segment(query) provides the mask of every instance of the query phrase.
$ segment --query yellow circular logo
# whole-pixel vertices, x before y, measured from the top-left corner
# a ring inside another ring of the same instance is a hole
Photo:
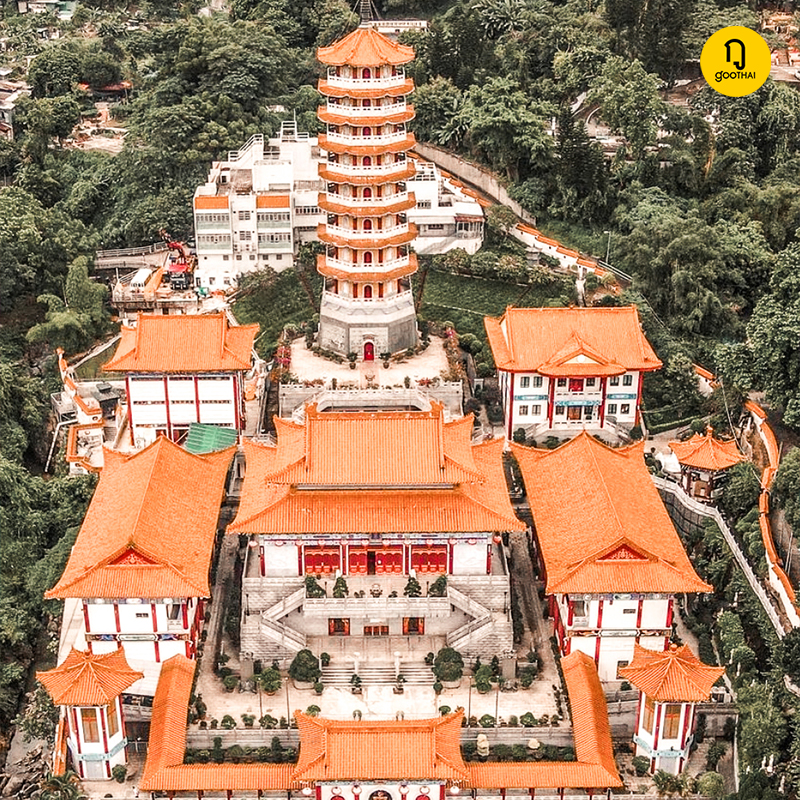
[[[771,65],[771,54],[768,44],[760,35],[751,29],[739,26],[729,26],[714,33],[706,42],[702,51],[700,61],[703,74],[709,85],[718,92],[731,97],[740,97],[751,94],[763,85],[770,73]]]

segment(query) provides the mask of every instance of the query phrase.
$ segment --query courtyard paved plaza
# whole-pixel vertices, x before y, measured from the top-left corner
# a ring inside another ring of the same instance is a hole
[[[322,379],[326,384],[335,377],[340,388],[348,384],[354,384],[354,388],[367,388],[368,384],[377,385],[382,387],[403,386],[406,376],[411,379],[412,385],[422,379],[440,378],[449,370],[442,339],[438,337],[431,337],[429,346],[425,351],[401,361],[390,361],[390,368],[384,368],[380,360],[368,362],[358,361],[356,369],[350,369],[349,362],[342,364],[320,357],[307,349],[303,338],[294,339],[291,346],[291,363],[290,372],[302,380],[311,380]]]

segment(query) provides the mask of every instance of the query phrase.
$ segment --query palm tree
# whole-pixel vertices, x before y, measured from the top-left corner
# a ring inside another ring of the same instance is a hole
[[[50,774],[42,781],[41,788],[40,800],[86,800],[87,796],[83,791],[79,776],[73,770],[68,770],[62,775],[56,775]]]

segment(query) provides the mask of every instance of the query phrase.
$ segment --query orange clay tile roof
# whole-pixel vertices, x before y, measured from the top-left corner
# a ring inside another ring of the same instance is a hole
[[[325,96],[338,97],[350,97],[358,99],[368,98],[372,99],[386,97],[396,97],[410,94],[415,88],[411,77],[401,83],[390,86],[372,86],[363,88],[354,86],[334,86],[329,81],[322,79],[318,81],[318,91]]]
[[[560,660],[571,710],[576,762],[490,763],[471,763],[467,765],[470,774],[469,787],[496,789],[501,787],[524,788],[577,788],[594,789],[623,786],[615,762],[605,697],[593,659],[582,652],[576,651]]]
[[[328,264],[326,256],[320,253],[317,258],[317,270],[322,275],[339,279],[362,282],[377,282],[391,280],[413,274],[417,269],[417,263],[416,254],[411,253],[409,257],[409,264],[382,272],[376,271],[368,271],[361,269],[350,271],[344,270]]]
[[[295,780],[331,781],[343,778],[366,780],[431,780],[462,781],[468,778],[467,768],[463,761],[460,748],[460,734],[463,709],[435,719],[392,721],[342,721],[311,717],[295,711],[301,741],[298,761],[293,774]]]
[[[200,789],[209,792],[271,790],[286,790],[292,786],[292,764],[183,764],[186,745],[186,713],[191,693],[195,667],[195,663],[177,654],[163,663],[153,702],[148,753],[139,784],[140,789],[151,792],[160,791],[193,791]]]
[[[724,441],[714,438],[713,433],[713,428],[709,426],[704,434],[697,433],[687,441],[670,441],[669,446],[681,464],[703,470],[713,471],[724,471],[745,459],[734,440]]]
[[[44,594],[47,598],[209,597],[208,574],[226,473],[235,448],[204,455],[193,455],[165,437],[158,437],[154,443],[132,455],[106,449],[104,468],[63,574],[55,587]]]
[[[186,742],[186,709],[191,693],[195,663],[177,654],[163,664],[153,703],[148,753],[139,785],[144,791],[285,791],[324,780],[329,781],[427,779],[459,784],[464,788],[609,788],[622,786],[615,764],[604,694],[592,659],[579,651],[560,660],[572,713],[576,762],[546,762],[464,763],[460,751],[460,728],[463,710],[435,719],[396,721],[337,721],[315,718],[296,712],[300,741],[298,764],[183,764]]]
[[[256,200],[256,208],[290,208],[290,198],[288,194],[281,194],[279,195],[257,195]]]
[[[498,368],[514,371],[538,372],[555,377],[587,375],[615,375],[630,370],[652,371],[660,367],[661,363],[642,332],[636,306],[617,308],[508,308],[502,318],[485,317],[484,322],[493,356]]]
[[[647,593],[708,592],[713,589],[695,573],[643,460],[643,442],[613,450],[584,432],[551,452],[512,444],[512,450],[520,466],[529,498],[536,533],[545,566],[547,593]]]
[[[138,680],[143,677],[143,673],[134,670],[128,665],[123,648],[108,653],[96,655],[72,648],[63,662],[54,669],[37,673],[36,677],[44,685],[56,705],[87,706],[98,706],[107,704]]]
[[[352,109],[352,113],[347,113],[345,106],[341,107],[345,113],[333,113],[325,107],[319,107],[317,114],[320,121],[328,124],[341,125],[358,125],[373,126],[387,124],[399,124],[411,121],[415,116],[415,111],[413,105],[408,105],[405,109],[388,112],[384,115],[368,114],[358,114],[356,109]]]
[[[195,197],[195,208],[203,210],[214,209],[227,209],[229,206],[229,201],[228,197],[224,195],[220,196],[209,196],[202,195]]]
[[[502,443],[500,439],[476,445],[471,444],[472,416],[444,423],[442,406],[433,402],[431,411],[366,413],[318,412],[315,406],[308,406],[304,426],[276,418],[278,443],[276,448],[245,441],[247,468],[238,515],[227,531],[238,533],[314,533],[415,532],[523,530],[525,526],[513,515],[502,470]]]
[[[358,67],[365,67],[385,65],[401,65],[414,60],[414,52],[413,48],[393,41],[372,28],[360,27],[327,47],[320,47],[317,51],[317,59],[324,64],[336,66],[348,65]]]
[[[225,312],[204,315],[170,315],[140,314],[136,327],[122,326],[120,343],[113,357],[102,369],[109,371],[150,373],[185,373],[245,371],[250,369],[253,341],[259,328],[258,324],[242,326],[230,325]]]
[[[318,139],[319,147],[323,150],[340,154],[365,155],[378,155],[389,153],[403,152],[416,144],[414,133],[408,133],[401,139],[382,144],[368,144],[360,145],[330,140],[327,134],[319,134]]]
[[[325,193],[319,193],[317,205],[323,210],[333,213],[355,217],[380,216],[406,211],[416,206],[416,197],[414,192],[408,192],[405,198],[393,203],[370,205],[360,205],[356,206],[335,202],[335,195],[329,195]]]
[[[352,235],[343,235],[339,232],[328,232],[326,223],[319,223],[317,229],[317,237],[321,242],[341,247],[351,247],[355,249],[369,249],[377,247],[395,246],[412,242],[418,235],[417,226],[413,223],[408,223],[407,230],[388,237],[380,237],[381,230],[367,231],[350,231]]]
[[[645,695],[659,702],[703,702],[709,699],[712,687],[724,672],[725,668],[705,665],[697,658],[687,644],[680,647],[673,645],[670,650],[657,652],[636,644],[634,648],[634,658],[628,666],[620,670],[620,676],[628,680]]]
[[[318,167],[318,175],[323,179],[335,183],[354,185],[364,185],[375,186],[390,183],[394,183],[411,178],[416,174],[416,169],[413,163],[402,164],[402,162],[397,164],[399,170],[390,173],[370,175],[353,175],[344,173],[335,169],[335,164],[320,163]],[[332,198],[336,195],[328,195]]]

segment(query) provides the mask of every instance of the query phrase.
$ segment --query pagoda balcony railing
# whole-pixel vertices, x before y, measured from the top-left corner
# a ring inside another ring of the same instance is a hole
[[[337,268],[352,273],[355,278],[359,272],[367,272],[374,273],[387,272],[410,265],[410,260],[408,256],[379,263],[368,263],[345,261],[328,256],[326,256],[326,264],[333,268]]]
[[[408,232],[410,225],[406,224],[397,225],[387,228],[358,229],[348,228],[326,224],[326,232],[332,235],[339,235],[352,238],[357,238],[361,239],[368,238],[378,240],[399,234]]]
[[[390,205],[405,202],[409,196],[409,192],[402,192],[386,196],[367,198],[355,197],[327,192],[322,194],[326,201],[333,204],[342,205],[346,205],[354,207]]]
[[[332,302],[336,302],[341,304],[350,305],[354,307],[372,303],[394,303],[408,299],[413,301],[411,290],[406,290],[393,294],[387,294],[382,297],[374,296],[370,298],[358,297],[359,298],[348,297],[325,290],[322,296]]]
[[[375,175],[390,174],[396,171],[404,171],[408,165],[408,161],[400,161],[388,164],[374,165],[367,165],[349,164],[329,161],[326,165],[331,171],[355,176],[364,174],[367,175]]]
[[[407,106],[406,102],[396,102],[388,105],[358,106],[339,104],[329,102],[327,104],[327,111],[333,114],[345,116],[351,114],[355,116],[373,116],[377,117],[397,113],[405,110]]]
[[[354,146],[387,144],[405,140],[408,136],[408,132],[404,130],[384,134],[374,135],[345,134],[338,132],[330,132],[326,134],[330,142],[338,142],[344,145],[352,145]]]
[[[329,86],[334,87],[349,88],[373,88],[392,87],[401,85],[405,83],[407,79],[403,70],[398,70],[398,74],[391,76],[379,76],[368,78],[347,77],[333,74],[329,72],[327,76],[327,81]]]

